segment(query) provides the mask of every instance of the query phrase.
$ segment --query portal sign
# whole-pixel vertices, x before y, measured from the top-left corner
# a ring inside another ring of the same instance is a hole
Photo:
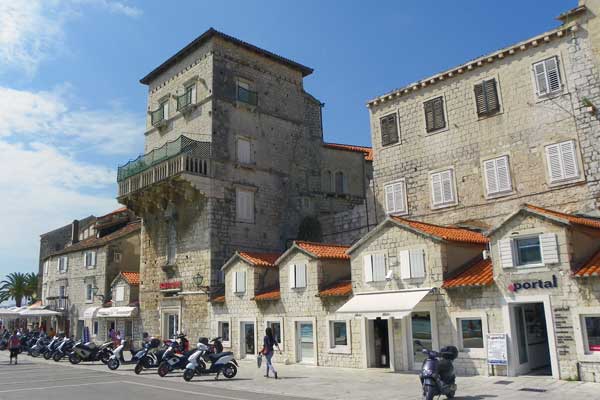
[[[558,280],[556,275],[552,275],[551,280],[537,280],[521,282],[514,282],[510,283],[508,287],[509,291],[513,292],[517,292],[522,290],[537,289],[550,289],[558,287]]]

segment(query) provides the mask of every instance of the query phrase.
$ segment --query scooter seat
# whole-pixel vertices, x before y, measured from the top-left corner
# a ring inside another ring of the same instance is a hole
[[[222,357],[230,355],[233,355],[233,352],[228,351],[228,352],[213,353],[209,354],[209,359],[213,362],[221,358]]]

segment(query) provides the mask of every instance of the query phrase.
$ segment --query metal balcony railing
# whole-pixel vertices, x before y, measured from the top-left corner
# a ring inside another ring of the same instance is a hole
[[[185,93],[177,97],[177,110],[179,111],[192,104],[192,90],[188,89]]]
[[[157,110],[153,111],[150,113],[151,117],[151,125],[155,125],[163,121],[164,119],[164,110],[165,106],[161,105]]]
[[[251,105],[256,106],[258,102],[258,96],[257,92],[251,91],[240,86],[238,86],[237,89],[237,100]]]
[[[187,173],[208,176],[211,150],[211,143],[196,141],[182,135],[177,139],[133,160],[118,168],[118,196],[120,197],[142,189],[160,181],[181,173]]]

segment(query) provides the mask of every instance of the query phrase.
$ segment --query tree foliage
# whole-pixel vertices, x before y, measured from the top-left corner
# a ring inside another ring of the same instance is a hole
[[[6,276],[5,279],[0,282],[0,302],[9,301],[7,300],[14,299],[17,307],[22,306],[23,299],[32,300],[36,297],[38,282],[38,276],[34,273],[29,273],[13,272]]]

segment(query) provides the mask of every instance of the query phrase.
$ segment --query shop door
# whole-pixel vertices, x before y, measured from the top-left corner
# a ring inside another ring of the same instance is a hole
[[[420,370],[425,357],[421,350],[424,347],[431,350],[433,346],[431,315],[429,311],[411,312],[411,320],[410,320],[412,352],[412,370]],[[416,341],[419,341],[423,347],[416,344]]]
[[[389,339],[388,320],[378,318],[372,321],[373,325],[373,346],[374,353],[373,366],[377,368],[389,368],[390,364],[389,343]]]
[[[549,346],[547,329],[545,317],[544,303],[527,303],[525,304],[517,304],[512,307],[511,317],[514,335],[516,339],[515,343],[517,347],[517,366],[516,371],[517,375],[529,374],[532,375],[552,375],[551,367]]]
[[[298,341],[297,345],[298,353],[298,362],[309,363],[314,363],[314,347],[313,328],[313,324],[310,322],[297,322],[297,335]]]
[[[241,322],[241,339],[242,353],[242,357],[252,356],[256,354],[255,326],[254,322]]]

